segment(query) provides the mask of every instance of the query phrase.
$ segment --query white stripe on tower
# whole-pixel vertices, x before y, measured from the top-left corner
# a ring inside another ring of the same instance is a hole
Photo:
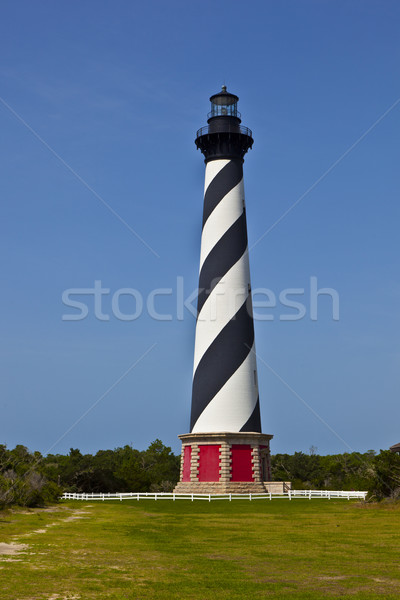
[[[191,432],[244,431],[261,431],[255,354],[254,349],[254,331],[251,301],[249,263],[247,249],[247,234],[244,195],[242,159],[211,159],[206,166],[203,225],[200,266],[198,309],[196,331],[191,426]]]

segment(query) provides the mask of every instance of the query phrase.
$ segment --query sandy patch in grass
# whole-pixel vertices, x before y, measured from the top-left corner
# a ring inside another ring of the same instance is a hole
[[[340,576],[321,576],[317,577],[318,580],[325,581],[330,581],[343,580],[349,577],[342,575]]]
[[[73,514],[67,518],[63,519],[63,522],[65,522],[76,521],[74,520],[89,518],[90,514],[90,513],[87,512],[87,508],[83,509],[77,509],[73,510]]]
[[[66,593],[62,594],[53,594],[50,596],[46,596],[46,600],[81,600],[82,596],[72,593]],[[45,600],[45,599],[44,596],[35,596],[27,599],[28,600]]]
[[[87,509],[86,508],[84,509],[74,509],[74,514],[85,514],[87,513]]]
[[[34,530],[30,532],[22,534],[19,534],[15,536],[14,535],[15,539],[30,537],[35,534],[42,534],[47,533],[48,530],[46,528],[56,525],[58,523],[52,523],[44,526],[45,528]]]
[[[26,544],[6,543],[0,543],[0,555],[14,555],[26,549],[27,545]]]
[[[49,513],[58,512],[66,510],[66,507],[62,506],[57,506],[55,507],[35,508],[29,509],[31,510],[10,509],[10,512],[16,514],[22,514],[31,515],[35,513]]]
[[[68,523],[68,521],[75,521],[78,519],[87,519],[90,515],[90,513],[88,513],[86,508],[82,509],[76,508],[78,509],[73,509],[72,512],[73,514],[65,519],[63,519],[64,523]]]
[[[398,586],[399,585],[399,581],[394,579],[386,578],[381,578],[373,577],[372,579],[374,582],[381,583]]]
[[[80,600],[81,598],[81,596],[74,594],[61,595],[57,594],[53,594],[47,599],[50,600]]]

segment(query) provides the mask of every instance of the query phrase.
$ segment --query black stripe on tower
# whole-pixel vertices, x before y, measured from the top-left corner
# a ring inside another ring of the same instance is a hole
[[[210,215],[219,203],[243,178],[243,160],[234,159],[229,161],[219,172],[209,185],[205,193],[204,199],[203,222],[203,228]]]
[[[261,432],[261,423],[260,408],[259,397],[257,397],[256,404],[252,413],[248,420],[242,427],[240,430],[242,432]]]

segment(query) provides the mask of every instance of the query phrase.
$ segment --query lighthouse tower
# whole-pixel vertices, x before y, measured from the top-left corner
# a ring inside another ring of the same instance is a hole
[[[241,125],[240,114],[237,109],[238,98],[223,86],[221,92],[210,97],[211,109],[206,126],[197,131],[195,143],[204,155],[206,167],[205,176],[203,222],[201,246],[198,303],[195,344],[190,433],[178,436],[182,442],[181,476],[175,492],[223,493],[261,492],[265,490],[264,482],[270,481],[269,442],[273,435],[262,434],[254,335],[243,176],[244,155],[253,145],[252,131]]]

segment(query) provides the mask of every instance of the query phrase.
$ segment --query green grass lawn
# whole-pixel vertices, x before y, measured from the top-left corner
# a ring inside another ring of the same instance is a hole
[[[400,595],[399,545],[400,541],[400,505],[363,505],[343,500],[322,500],[224,501],[204,502],[141,501],[65,502],[51,510],[11,511],[0,513],[0,549],[7,550],[7,544],[25,544],[20,553],[0,555],[0,600],[93,600],[173,599],[192,600],[249,600],[265,598],[313,599],[350,597],[356,599],[398,599]]]

